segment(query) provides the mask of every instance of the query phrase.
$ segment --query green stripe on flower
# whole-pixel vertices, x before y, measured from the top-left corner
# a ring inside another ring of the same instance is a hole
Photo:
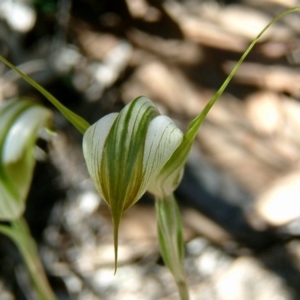
[[[88,169],[96,188],[111,209],[114,226],[115,254],[117,259],[118,228],[123,212],[141,198],[144,193],[150,188],[153,193],[162,189],[156,185],[158,184],[157,175],[172,155],[174,151],[180,144],[183,138],[183,133],[179,130],[171,119],[165,116],[161,116],[152,102],[147,97],[139,97],[134,100],[125,107],[119,114],[114,113],[104,117],[93,125],[85,132],[83,142],[83,150]]]

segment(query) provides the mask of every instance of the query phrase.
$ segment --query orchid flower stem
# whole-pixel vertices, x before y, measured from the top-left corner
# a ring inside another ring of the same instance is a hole
[[[16,244],[23,258],[30,275],[37,294],[39,300],[55,300],[57,299],[49,284],[44,270],[41,262],[39,256],[36,244],[30,233],[28,226],[24,218],[20,217],[20,218],[11,222],[11,225],[0,225],[0,232],[5,235],[12,239]]]
[[[164,197],[157,197],[156,195],[155,203],[157,219],[158,232],[161,254],[165,264],[172,274],[175,280],[181,300],[189,300],[189,296],[184,267],[184,243],[182,231],[182,225],[179,210],[174,195],[172,194]]]

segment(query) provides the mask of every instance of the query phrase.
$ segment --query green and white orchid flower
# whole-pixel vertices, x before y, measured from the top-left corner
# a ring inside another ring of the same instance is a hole
[[[25,220],[22,216],[25,210],[27,194],[31,185],[36,159],[34,151],[36,142],[40,135],[40,131],[51,127],[52,115],[51,111],[31,101],[23,99],[16,99],[2,102],[0,106],[0,221],[5,221],[9,223],[0,225],[0,233],[7,235],[14,241],[22,255],[36,290],[39,299],[44,300],[54,300],[57,299],[49,284],[41,262],[38,255],[38,250]]]
[[[52,117],[51,111],[29,100],[11,100],[3,103],[0,107],[0,193],[1,197],[0,202],[0,220],[7,221],[18,219],[23,213],[25,209],[25,202],[30,187],[36,160],[34,154],[35,143],[42,128],[49,127]]]
[[[111,210],[115,231],[115,245],[117,250],[117,240],[118,228],[123,212],[128,208],[138,201],[147,190],[158,196],[162,197],[170,194],[175,190],[179,183],[182,173],[184,162],[178,166],[176,173],[172,172],[174,174],[172,183],[165,186],[164,177],[160,175],[167,163],[183,140],[183,133],[169,117],[160,115],[153,103],[147,97],[138,97],[130,103],[119,113],[114,113],[107,115],[88,128],[84,135],[83,142],[83,151],[89,172],[97,190],[109,206]]]

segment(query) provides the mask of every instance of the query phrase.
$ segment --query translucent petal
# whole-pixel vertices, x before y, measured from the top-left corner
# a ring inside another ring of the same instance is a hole
[[[105,174],[101,174],[101,163],[103,155],[103,151],[106,140],[113,125],[119,113],[112,113],[107,115],[102,118],[97,122],[88,128],[85,133],[83,139],[83,152],[89,173],[93,181],[96,188],[105,201],[109,204],[111,199],[108,199],[104,196],[102,186],[105,179]],[[103,176],[104,180],[101,180],[101,176]]]
[[[165,116],[158,116],[151,121],[149,125],[146,137],[144,155],[143,166],[145,171],[144,180],[146,182],[151,182],[148,190],[155,195],[164,196],[164,183],[158,175],[161,170],[166,163],[170,158],[174,152],[181,143],[183,139],[183,133],[169,117]]]
[[[36,140],[40,129],[48,122],[51,117],[51,112],[43,107],[35,105],[26,110],[20,115],[18,119],[11,127],[7,135],[3,148],[3,152],[2,156],[3,162],[6,167],[6,173],[12,180],[14,184],[14,188],[18,190],[22,199],[26,198],[31,182],[33,171],[35,164],[34,149]]]
[[[173,193],[179,184],[182,178],[184,170],[184,166],[188,157],[189,153],[193,140],[187,138],[185,133],[182,141],[178,147],[174,151],[169,159],[160,171],[158,175],[157,174],[157,179],[160,184],[161,191],[156,191],[157,196],[165,196]]]

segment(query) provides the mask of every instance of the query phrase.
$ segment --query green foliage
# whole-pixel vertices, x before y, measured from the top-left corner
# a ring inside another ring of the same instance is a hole
[[[14,241],[18,248],[24,260],[26,266],[30,275],[31,279],[36,291],[39,300],[56,300],[56,297],[51,288],[49,284],[41,262],[39,258],[38,250],[35,242],[30,233],[30,231],[25,220],[21,217],[17,219],[10,222],[10,225],[0,225],[0,232],[6,235]]]

